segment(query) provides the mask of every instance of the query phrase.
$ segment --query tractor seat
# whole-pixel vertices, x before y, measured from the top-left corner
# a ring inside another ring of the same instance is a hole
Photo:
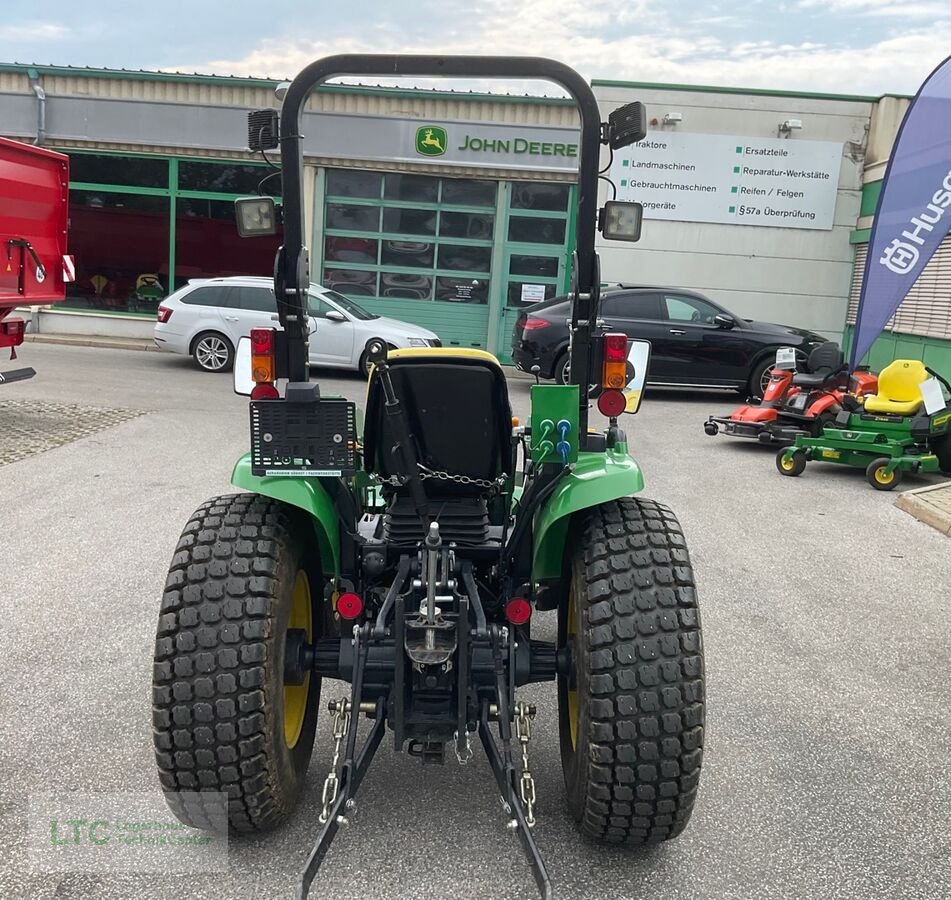
[[[803,387],[821,387],[831,379],[839,375],[843,368],[844,362],[844,357],[841,350],[835,342],[826,342],[815,348],[810,354],[806,364],[809,372],[798,373],[794,375],[792,384]]]
[[[423,348],[391,351],[386,355],[395,392],[405,409],[418,460],[430,471],[492,482],[503,475],[510,476],[514,470],[514,452],[511,438],[512,416],[504,374],[498,360],[487,352],[471,349]],[[398,459],[393,453],[395,439],[385,407],[385,395],[379,379],[371,372],[368,389],[364,435],[364,457],[367,470],[385,477],[399,474]],[[427,495],[473,496],[487,493],[487,487],[452,479],[428,478],[423,482]]]
[[[919,385],[929,377],[928,373],[923,363],[918,360],[895,360],[883,369],[878,375],[878,393],[865,397],[864,408],[866,412],[907,416],[914,415],[922,407],[923,401]]]

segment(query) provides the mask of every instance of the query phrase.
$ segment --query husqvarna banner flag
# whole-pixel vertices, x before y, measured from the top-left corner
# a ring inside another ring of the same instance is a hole
[[[927,79],[910,105],[898,133],[886,171],[872,229],[861,292],[851,356],[853,366],[863,357],[893,315],[951,227],[951,60],[950,56]]]

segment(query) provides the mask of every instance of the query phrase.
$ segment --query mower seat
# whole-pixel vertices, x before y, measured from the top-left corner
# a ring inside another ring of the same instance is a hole
[[[395,392],[405,408],[418,460],[430,471],[488,481],[513,474],[515,457],[512,441],[512,416],[504,374],[498,360],[487,352],[473,349],[421,348],[389,351],[387,359]],[[395,440],[385,405],[385,396],[379,379],[371,372],[368,389],[364,435],[364,459],[367,470],[385,477],[398,474],[398,463],[393,451]],[[475,496],[487,493],[487,487],[452,479],[428,478],[423,482],[427,495]]]
[[[826,342],[815,348],[810,354],[807,361],[808,372],[794,374],[792,384],[803,387],[821,387],[831,379],[836,377],[843,371],[844,357],[841,350],[835,342]]]
[[[878,393],[865,398],[864,406],[865,412],[906,416],[914,415],[921,408],[923,401],[919,385],[929,377],[928,373],[923,363],[918,360],[895,360],[883,369],[878,375]]]

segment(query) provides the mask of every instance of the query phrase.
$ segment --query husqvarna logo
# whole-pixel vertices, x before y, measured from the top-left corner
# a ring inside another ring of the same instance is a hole
[[[880,263],[896,274],[903,275],[911,271],[917,264],[920,256],[919,251],[914,245],[896,238],[891,243],[883,252],[883,256]]]
[[[905,275],[914,270],[920,259],[920,247],[924,246],[927,238],[942,218],[946,210],[951,204],[951,170],[942,181],[940,190],[935,192],[925,209],[911,219],[908,227],[884,249],[879,263],[898,275]]]

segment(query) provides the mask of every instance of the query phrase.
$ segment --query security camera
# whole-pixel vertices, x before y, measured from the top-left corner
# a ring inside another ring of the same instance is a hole
[[[780,129],[781,132],[788,133],[794,130],[798,130],[802,129],[802,121],[798,119],[787,119],[781,124]]]
[[[277,85],[274,92],[279,101],[283,102],[291,83],[288,81],[284,81]]]
[[[683,118],[682,114],[679,112],[669,112],[665,114],[663,121],[665,125],[672,125],[682,122]]]

